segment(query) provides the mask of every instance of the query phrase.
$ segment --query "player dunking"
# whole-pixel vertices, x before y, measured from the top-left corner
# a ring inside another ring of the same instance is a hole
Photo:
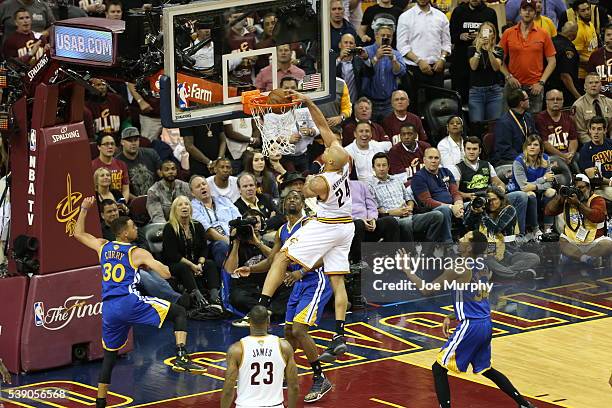
[[[321,268],[317,268],[313,271],[306,271],[299,265],[294,263],[290,266],[285,278],[285,284],[294,286],[287,305],[285,321],[285,337],[295,350],[299,348],[303,350],[313,370],[313,383],[310,391],[306,394],[304,401],[310,403],[318,401],[328,392],[332,389],[332,384],[324,375],[322,369],[316,344],[308,332],[309,328],[319,324],[325,307],[332,295],[331,284]],[[285,198],[283,208],[288,220],[277,232],[274,245],[267,259],[249,267],[245,266],[238,268],[234,272],[246,277],[251,273],[262,273],[268,270],[273,258],[280,250],[282,246],[308,222],[308,218],[302,215],[304,204],[302,194],[296,191],[290,191]],[[316,266],[320,266],[320,260]]]
[[[260,305],[255,305],[249,313],[250,335],[231,345],[227,353],[227,365],[224,385],[220,404],[221,408],[230,408],[235,395],[234,388],[237,382],[236,408],[262,408],[283,407],[283,377],[287,379],[288,395],[288,408],[295,408],[299,391],[297,367],[293,357],[294,351],[290,344],[285,340],[267,333],[269,326],[269,316],[266,308]]]
[[[96,408],[106,407],[106,398],[111,379],[111,374],[117,358],[118,352],[126,344],[130,328],[134,324],[145,324],[161,327],[166,319],[172,320],[174,325],[177,353],[173,366],[173,370],[200,373],[206,370],[191,361],[185,349],[187,322],[186,312],[183,307],[158,298],[141,296],[136,287],[140,280],[139,267],[147,267],[166,279],[171,276],[168,267],[154,259],[148,251],[129,244],[137,238],[137,229],[132,220],[127,217],[120,217],[111,223],[111,228],[118,241],[109,241],[95,237],[85,231],[85,221],[88,211],[95,201],[95,197],[87,197],[83,201],[75,229],[74,237],[81,243],[95,251],[99,254],[102,271],[102,341],[104,349],[104,356],[98,386]]]
[[[354,234],[354,225],[352,219],[352,205],[348,178],[349,170],[349,155],[331,131],[323,114],[309,97],[289,89],[287,93],[307,106],[316,125],[319,129],[326,147],[322,156],[324,163],[323,172],[316,176],[307,178],[302,191],[306,198],[317,197],[319,210],[316,218],[304,226],[284,244],[282,250],[277,254],[267,275],[260,300],[261,305],[269,307],[271,297],[283,281],[284,274],[291,261],[298,264],[306,270],[311,270],[317,261],[322,258],[325,272],[330,278],[335,300],[336,332],[329,347],[323,353],[319,359],[326,362],[334,361],[336,357],[346,352],[347,348],[344,338],[344,324],[348,300],[343,276],[349,273],[348,255]]]
[[[506,376],[491,366],[491,349],[492,325],[490,307],[488,299],[489,293],[485,288],[490,278],[491,274],[483,264],[481,268],[474,268],[459,274],[452,270],[447,270],[432,282],[437,283],[444,287],[444,282],[451,282],[479,284],[476,290],[452,290],[454,313],[446,317],[443,324],[443,333],[448,340],[439,353],[437,360],[432,367],[436,392],[440,408],[451,408],[450,388],[447,374],[449,370],[462,373],[467,372],[467,368],[471,363],[474,373],[481,374],[492,381],[505,393],[517,403],[519,408],[536,408],[519,393]],[[471,231],[459,240],[460,255],[466,259],[471,258],[475,260],[485,252],[488,246],[487,237],[478,231]],[[407,276],[418,288],[422,288],[423,281],[412,271],[404,270]],[[449,338],[450,319],[457,319],[461,322]],[[423,295],[431,295],[433,291],[421,289]],[[406,255],[406,251],[400,250],[400,255]]]

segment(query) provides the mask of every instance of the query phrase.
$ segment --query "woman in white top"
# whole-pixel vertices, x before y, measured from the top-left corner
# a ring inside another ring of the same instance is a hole
[[[460,116],[454,115],[448,120],[447,125],[448,136],[443,139],[439,142],[437,147],[440,153],[442,167],[451,168],[462,161],[464,157],[463,142],[463,121]]]

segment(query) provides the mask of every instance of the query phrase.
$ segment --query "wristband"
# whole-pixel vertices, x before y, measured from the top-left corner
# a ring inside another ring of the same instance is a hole
[[[305,272],[303,268],[300,268],[298,271],[303,279],[304,275],[305,277]]]
[[[80,206],[81,210],[83,210],[87,211],[89,208],[81,206],[81,208]]]

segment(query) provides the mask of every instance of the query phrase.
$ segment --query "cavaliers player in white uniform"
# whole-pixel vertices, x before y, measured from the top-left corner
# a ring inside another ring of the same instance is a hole
[[[236,408],[259,408],[284,407],[283,386],[283,380],[286,376],[288,391],[288,408],[295,408],[299,391],[297,368],[293,357],[294,351],[289,342],[276,336],[268,334],[269,316],[266,308],[260,305],[255,305],[249,313],[250,335],[233,344],[227,351],[227,367],[220,408],[230,408],[235,396],[234,388],[237,381],[237,389]]]
[[[283,281],[287,266],[293,262],[301,265],[305,271],[311,271],[318,260],[322,259],[325,272],[329,276],[335,299],[336,332],[329,347],[321,355],[319,360],[326,362],[334,361],[336,357],[346,352],[347,348],[344,338],[344,323],[348,301],[344,280],[344,275],[349,273],[349,263],[348,256],[354,233],[354,225],[352,221],[352,202],[348,180],[349,168],[349,155],[330,129],[324,116],[311,99],[295,91],[290,90],[286,92],[307,107],[320,132],[326,147],[323,155],[324,167],[322,173],[307,178],[302,191],[305,198],[316,197],[318,202],[317,218],[304,226],[285,242],[280,252],[275,256],[272,266],[267,274],[260,301],[261,305],[269,307],[271,297]]]

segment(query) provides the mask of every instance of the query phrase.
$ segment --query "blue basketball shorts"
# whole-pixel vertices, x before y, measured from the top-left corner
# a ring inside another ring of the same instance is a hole
[[[170,307],[170,302],[159,298],[143,296],[138,296],[134,294],[128,294],[128,295],[112,298],[103,302],[102,309],[102,341],[104,349],[111,351],[119,350],[124,347],[127,342],[129,331],[133,324],[143,324],[161,327],[165,319]]]
[[[319,324],[325,307],[333,293],[329,279],[321,270],[310,273],[319,275],[319,279],[310,279],[306,281],[299,281],[295,283],[288,301],[285,320],[286,324],[299,323],[311,326],[315,326]]]
[[[455,372],[467,372],[467,368],[471,363],[474,373],[479,373],[491,367],[491,352],[492,324],[489,318],[482,319],[470,319],[462,321],[437,355],[437,362],[449,370]]]

